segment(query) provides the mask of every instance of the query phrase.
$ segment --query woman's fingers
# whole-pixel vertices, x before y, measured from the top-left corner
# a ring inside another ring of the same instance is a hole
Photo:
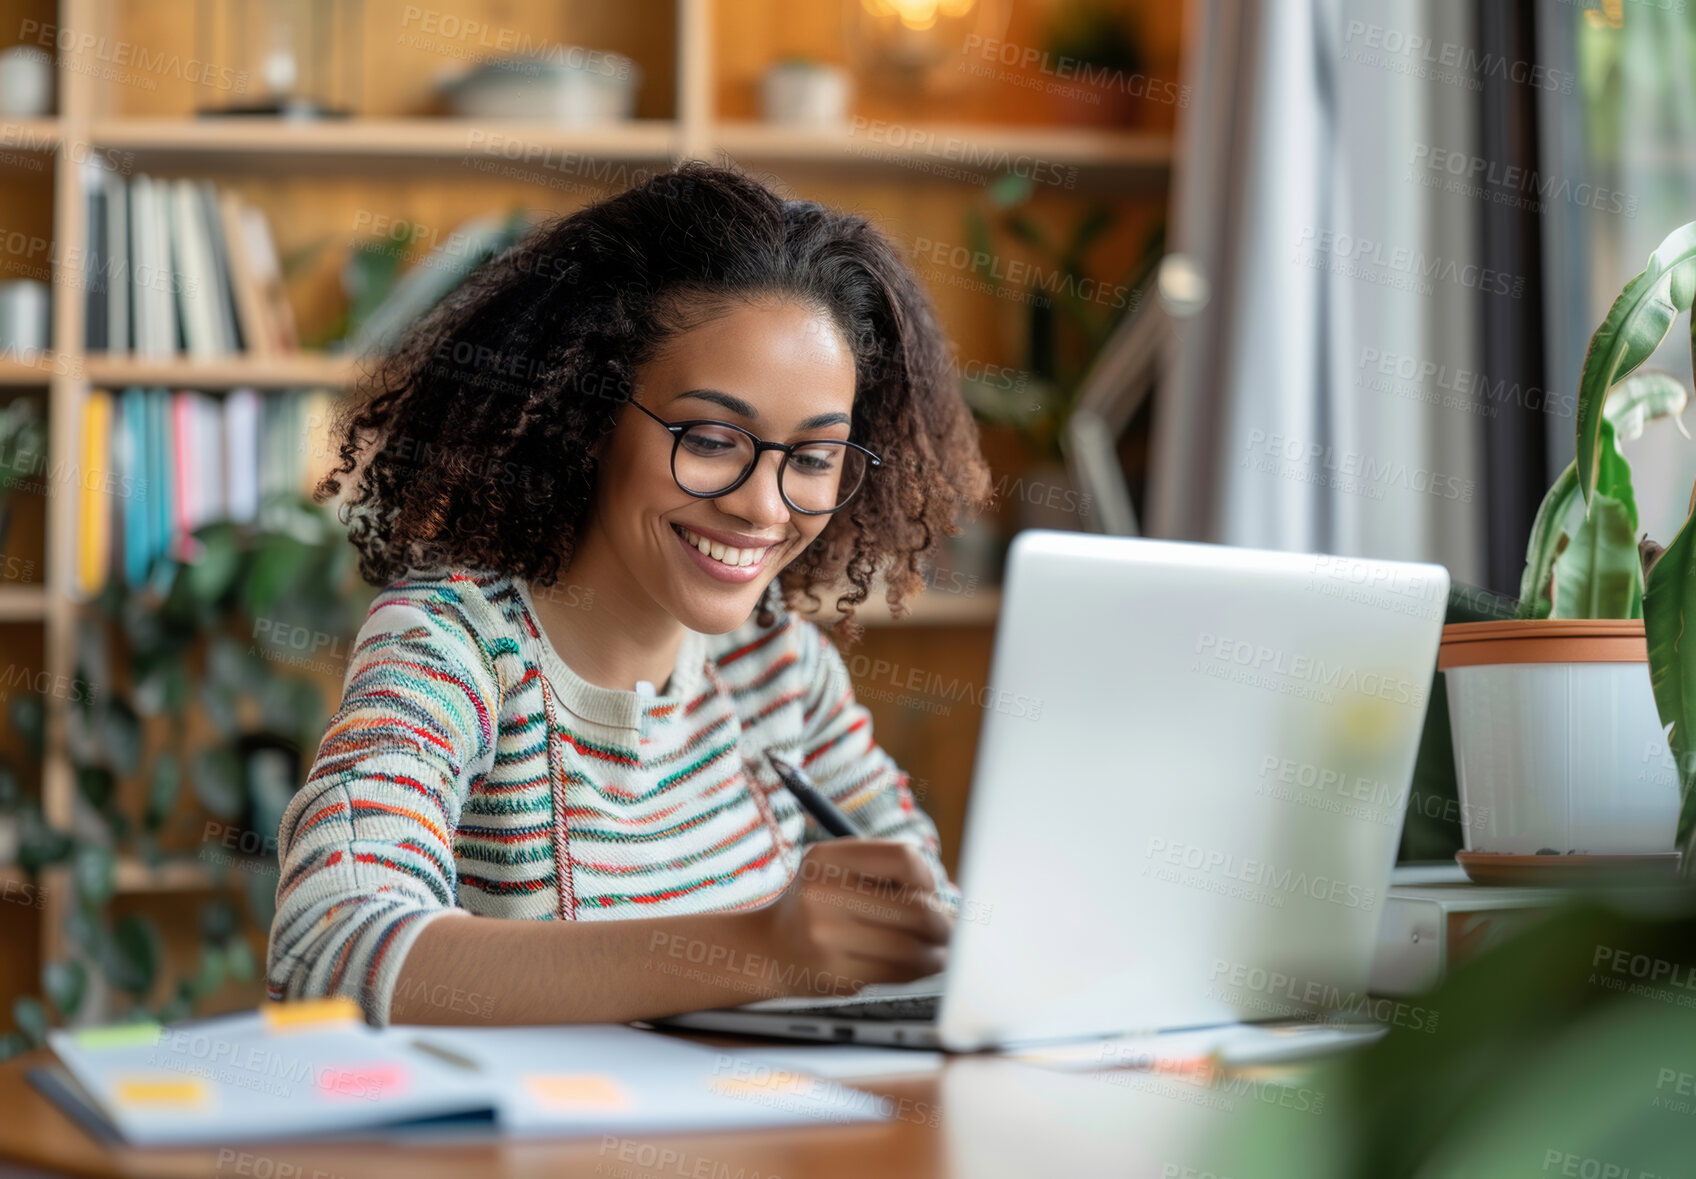
[[[940,970],[945,960],[945,948],[901,930],[872,925],[862,924],[843,933],[837,949],[842,956],[856,963],[875,964],[907,972],[904,977],[919,977]]]
[[[827,884],[862,877],[889,882],[917,889],[934,890],[935,879],[921,851],[913,844],[903,841],[847,838],[809,845],[803,856],[800,872],[802,880],[814,879]]]

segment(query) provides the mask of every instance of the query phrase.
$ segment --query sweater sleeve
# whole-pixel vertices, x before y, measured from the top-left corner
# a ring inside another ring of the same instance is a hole
[[[802,766],[821,791],[842,809],[869,838],[908,840],[921,848],[944,898],[957,908],[961,898],[940,860],[940,842],[934,823],[917,805],[909,787],[909,775],[873,740],[871,712],[856,700],[847,667],[839,650],[812,621],[794,616],[798,668],[803,692]],[[805,824],[809,842],[820,833],[811,819]]]
[[[457,910],[453,842],[470,782],[491,767],[498,683],[451,586],[447,589],[389,588],[379,595],[355,639],[340,706],[329,722],[309,775],[283,812],[278,835],[280,875],[267,959],[267,991],[273,1000],[345,994],[358,1002],[368,1022],[385,1027],[400,967],[415,938],[430,921]]]

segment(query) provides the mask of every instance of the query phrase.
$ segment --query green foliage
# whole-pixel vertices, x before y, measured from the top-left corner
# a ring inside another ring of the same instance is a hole
[[[1696,808],[1690,784],[1696,777],[1696,668],[1696,654],[1689,628],[1696,601],[1696,538],[1689,518],[1650,570],[1645,598],[1645,626],[1651,682],[1658,712],[1663,724],[1670,724],[1667,740],[1685,792],[1677,832],[1677,844],[1683,851],[1686,866],[1696,851]]]
[[[1612,387],[1648,360],[1662,342],[1678,314],[1689,311],[1696,288],[1696,222],[1690,222],[1669,234],[1652,254],[1644,270],[1628,282],[1594,334],[1588,348],[1579,381],[1577,419],[1577,460],[1580,488],[1587,500],[1597,487],[1604,404]]]
[[[1683,430],[1679,415],[1686,404],[1682,387],[1665,373],[1649,372],[1630,377],[1608,395],[1598,434],[1597,495],[1612,500],[1623,512],[1623,517],[1609,513],[1607,519],[1586,518],[1576,461],[1560,474],[1541,504],[1528,542],[1526,565],[1520,588],[1519,619],[1539,619],[1552,617],[1641,618],[1641,567],[1636,538],[1638,515],[1629,464],[1617,449],[1616,438],[1636,439],[1647,422],[1670,415]],[[1588,529],[1582,540],[1588,555],[1566,560],[1564,604],[1557,604],[1553,595],[1556,568],[1566,550]],[[1587,560],[1590,575],[1611,579],[1611,585],[1586,584],[1578,562]],[[1624,572],[1627,565],[1639,570],[1634,574]],[[1621,582],[1635,579],[1633,587]]]
[[[1122,10],[1101,0],[1070,0],[1056,11],[1047,36],[1047,49],[1056,57],[1065,57],[1129,75],[1144,70],[1145,56],[1137,31]]]
[[[1690,517],[1643,577],[1647,555],[1636,539],[1638,520],[1629,466],[1616,449],[1616,436],[1635,439],[1649,420],[1670,415],[1687,436],[1680,416],[1689,398],[1682,384],[1662,373],[1632,374],[1654,354],[1679,315],[1690,311],[1696,296],[1696,221],[1670,232],[1615,300],[1589,343],[1580,377],[1575,461],[1556,481],[1539,509],[1528,545],[1518,617],[1644,618],[1652,694],[1680,775],[1682,800],[1676,836],[1686,875],[1696,873],[1696,687],[1696,654],[1689,651],[1686,620],[1696,609],[1696,546]],[[1691,320],[1693,354],[1696,350],[1696,319]]]
[[[1459,967],[1433,993],[1401,1001],[1386,1037],[1371,1047],[1331,1058],[1299,1079],[1300,1087],[1325,1095],[1322,1117],[1268,1100],[1249,1100],[1227,1139],[1210,1144],[1198,1164],[1220,1175],[1253,1175],[1266,1179],[1412,1179],[1436,1176],[1496,1176],[1558,1174],[1689,1175],[1690,1123],[1667,1076],[1691,1071],[1680,1062],[1696,1057],[1696,1022],[1681,999],[1690,993],[1677,983],[1696,969],[1696,912],[1688,889],[1646,913],[1621,913],[1604,897],[1580,897],[1531,928]],[[1656,977],[1641,981],[1620,963],[1651,963]]]
[[[213,880],[241,886],[242,904],[216,899],[201,908],[201,957],[194,975],[165,984],[161,932],[143,916],[110,914],[121,857],[132,857],[155,867],[168,864],[158,839],[175,829],[200,834],[206,815],[255,832],[275,823],[286,800],[249,782],[245,756],[254,741],[288,750],[316,747],[328,714],[319,684],[278,657],[290,650],[266,644],[264,635],[297,630],[349,639],[373,596],[362,584],[351,593],[352,549],[320,508],[298,496],[273,499],[262,510],[263,527],[215,522],[195,531],[183,561],[161,557],[144,584],[131,587],[115,577],[77,625],[77,676],[93,690],[70,696],[66,737],[78,793],[104,832],[53,830],[32,798],[22,799],[20,865],[33,876],[56,863],[68,867],[76,903],[68,908],[65,932],[72,956],[44,965],[40,987],[57,1018],[68,1020],[84,1007],[91,969],[133,1003],[132,1012],[164,1021],[191,1015],[199,1001],[232,979],[252,981],[259,969],[249,938],[265,934],[273,915],[277,873],[264,865],[212,863]],[[36,1044],[48,1021],[48,1005],[33,999],[12,1013],[18,1030],[0,1040],[0,1058]],[[19,695],[10,704],[13,723],[37,759],[41,749],[41,700]],[[209,742],[190,743],[185,719],[191,699],[203,703],[217,733]],[[146,718],[165,718],[169,741],[151,750],[142,735]],[[127,693],[110,672],[116,662],[133,671]],[[185,784],[198,806],[193,817],[179,814]],[[141,798],[140,815],[127,814],[121,799]]]
[[[1589,516],[1554,563],[1553,617],[1563,618],[1640,618],[1643,611],[1643,582],[1640,558],[1635,543],[1635,516],[1628,503],[1598,492],[1593,498]]]
[[[1065,427],[1087,372],[1121,320],[1135,308],[1163,250],[1164,227],[1153,230],[1139,259],[1114,283],[1093,278],[1088,254],[1115,223],[1111,207],[1097,202],[1086,208],[1065,240],[1053,240],[1025,209],[1035,190],[1030,178],[1011,174],[998,178],[988,189],[989,212],[968,208],[965,231],[975,277],[998,294],[1004,287],[995,230],[1038,257],[1019,298],[1028,309],[1023,370],[1016,379],[966,378],[961,383],[962,395],[978,419],[1018,429],[1035,461],[1060,459]],[[1124,293],[1105,301],[1085,295],[1104,290]]]

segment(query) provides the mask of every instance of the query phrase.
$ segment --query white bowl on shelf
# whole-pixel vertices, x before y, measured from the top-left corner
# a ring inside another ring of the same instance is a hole
[[[761,86],[762,117],[768,123],[781,126],[820,127],[838,126],[846,123],[852,87],[850,75],[840,67],[810,62],[782,62],[771,66],[763,76]]]
[[[454,116],[495,121],[526,120],[573,126],[587,126],[633,119],[636,95],[642,78],[641,67],[624,55],[576,46],[558,46],[541,55],[493,58],[440,86]]]

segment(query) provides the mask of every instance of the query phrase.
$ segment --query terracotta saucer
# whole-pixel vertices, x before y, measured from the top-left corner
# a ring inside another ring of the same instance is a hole
[[[1662,853],[1595,855],[1505,854],[1461,851],[1454,856],[1473,882],[1483,885],[1552,886],[1576,886],[1600,884],[1646,884],[1669,883],[1677,878],[1681,855],[1677,850]]]

